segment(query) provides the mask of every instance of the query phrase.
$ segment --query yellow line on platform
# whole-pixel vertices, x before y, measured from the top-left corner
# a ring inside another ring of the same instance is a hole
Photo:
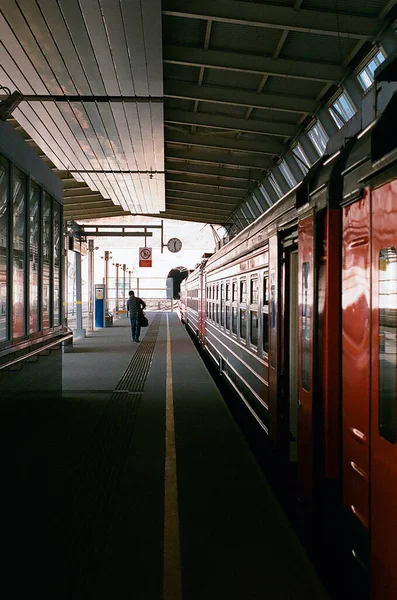
[[[172,376],[171,343],[169,323],[169,318],[167,314],[166,384],[166,416],[165,443],[165,494],[164,517],[164,563],[163,586],[163,600],[182,600],[181,568],[180,557],[179,524],[177,482],[174,414],[173,405],[173,387]]]

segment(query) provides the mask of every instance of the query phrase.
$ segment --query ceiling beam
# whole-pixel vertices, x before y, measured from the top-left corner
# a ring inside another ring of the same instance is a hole
[[[219,209],[224,211],[229,214],[230,214],[237,210],[241,206],[241,202],[232,204],[228,203],[220,202],[212,202],[203,200],[199,202],[196,198],[181,198],[177,196],[170,196],[166,195],[166,211],[175,203],[179,204],[181,208],[184,207],[188,207],[193,208],[198,212],[202,207],[203,203],[210,206],[212,211],[215,212]]]
[[[94,192],[88,188],[88,190],[87,194],[81,194],[81,191],[76,194],[64,194],[64,200],[71,199],[75,200],[80,197],[82,202],[88,202],[92,200],[110,200],[103,197],[99,192]]]
[[[220,130],[235,132],[239,132],[252,133],[260,135],[270,135],[283,138],[288,137],[293,137],[296,133],[296,127],[292,124],[273,121],[249,120],[213,114],[197,113],[175,109],[171,109],[165,108],[164,119],[165,123],[187,125],[191,125]]]
[[[222,170],[218,167],[212,167],[208,165],[202,166],[198,164],[189,164],[181,160],[179,165],[177,159],[173,160],[168,160],[169,164],[166,169],[167,174],[171,174],[174,177],[180,174],[182,176],[196,176],[201,179],[211,178],[220,183],[223,181],[233,181],[242,183],[249,180],[258,181],[263,176],[259,173],[255,171],[255,177],[249,169],[244,173],[233,170],[229,170],[224,166]]]
[[[187,206],[180,207],[178,206],[173,206],[172,202],[170,202],[169,210],[176,212],[175,211],[176,208],[181,213],[191,214],[208,215],[216,215],[219,217],[221,214],[224,221],[232,212],[228,210],[219,209],[215,208],[202,208],[201,206],[198,212],[197,207],[193,203],[193,207]]]
[[[224,87],[219,87],[213,86],[209,87],[173,81],[164,81],[164,91],[165,97],[174,98],[185,100],[197,100],[204,102],[249,108],[283,111],[300,114],[314,114],[320,106],[318,101],[310,98],[283,95],[279,94],[260,93]]]
[[[74,179],[65,179],[63,180],[61,179],[65,193],[66,192],[73,190],[74,191],[83,191],[88,188],[87,184],[83,182],[80,182]]]
[[[73,188],[64,190],[64,194],[63,195],[64,199],[69,198],[73,198],[77,197],[86,198],[86,199],[98,197],[103,198],[102,194],[100,192],[96,192],[92,190],[88,187],[87,187],[83,189],[80,188],[74,189]]]
[[[191,0],[187,3],[182,0],[163,0],[162,6],[164,15],[203,20],[208,19],[217,22],[245,25],[256,27],[296,31],[314,34],[321,34],[338,37],[359,38],[373,39],[379,31],[381,24],[376,18],[332,10],[323,11],[306,9],[295,10],[294,8],[249,2],[245,2],[222,0]]]
[[[186,207],[199,209],[204,208],[213,211],[215,207],[217,211],[227,214],[236,209],[236,205],[232,204],[221,203],[207,202],[201,201],[198,203],[196,199],[192,200],[181,198],[181,199],[170,196],[167,196],[167,201],[170,206],[174,207],[179,206],[184,209]],[[188,204],[190,201],[192,204]]]
[[[217,202],[217,199],[226,199],[230,200],[235,203],[238,203],[243,201],[246,195],[246,194],[236,196],[236,195],[224,193],[221,193],[215,190],[214,192],[201,191],[197,191],[190,189],[185,190],[177,188],[166,187],[166,195],[173,194],[179,194],[181,198],[185,195],[191,195],[198,198],[210,200],[213,199]]]
[[[230,150],[247,153],[273,156],[285,152],[286,146],[281,142],[274,140],[265,141],[247,140],[242,139],[238,140],[228,137],[220,135],[215,138],[196,133],[192,135],[189,131],[184,134],[180,132],[168,131],[165,138],[166,143],[175,143],[200,148],[210,148],[225,151],[230,151]]]
[[[216,178],[211,178],[211,180],[203,181],[203,177],[194,177],[193,175],[185,174],[175,174],[171,175],[168,175],[166,179],[166,185],[172,184],[173,185],[180,185],[197,186],[207,188],[231,190],[239,192],[243,192],[246,191],[246,180],[239,182],[228,182],[228,184]]]
[[[210,166],[219,166],[237,169],[254,169],[263,172],[267,170],[272,163],[271,159],[265,156],[258,157],[253,155],[249,156],[238,156],[227,153],[210,153],[196,148],[190,151],[185,148],[176,148],[171,145],[166,151],[167,160],[185,160],[191,163],[206,164]]]
[[[163,59],[165,63],[195,67],[201,67],[213,69],[272,76],[284,78],[296,78],[304,80],[309,80],[338,83],[346,73],[346,69],[338,65],[322,62],[295,60],[257,56],[242,53],[211,50],[206,50],[191,47],[163,45]]]
[[[81,219],[95,219],[104,217],[125,216],[130,216],[131,213],[122,210],[115,207],[116,210],[111,210],[110,208],[105,210],[95,210],[91,211],[87,210],[75,211],[64,211],[64,219],[68,219],[71,217],[75,218],[76,220]]]
[[[115,205],[112,203],[110,204],[108,200],[101,199],[103,200],[94,201],[88,202],[90,203],[85,203],[83,200],[79,201],[72,201],[65,203],[64,204],[64,208],[68,208],[66,209],[69,210],[73,207],[86,208],[91,210],[91,208],[96,208],[100,207],[105,208],[111,208]]]

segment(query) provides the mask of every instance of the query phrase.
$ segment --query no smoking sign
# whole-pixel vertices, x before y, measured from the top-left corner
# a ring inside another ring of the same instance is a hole
[[[152,267],[152,249],[147,247],[141,247],[143,248],[139,248],[139,267]]]

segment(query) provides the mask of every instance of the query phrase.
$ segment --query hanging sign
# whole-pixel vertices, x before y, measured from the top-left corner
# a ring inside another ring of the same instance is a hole
[[[147,247],[142,247],[144,248],[139,248],[139,267],[152,267],[152,249]]]

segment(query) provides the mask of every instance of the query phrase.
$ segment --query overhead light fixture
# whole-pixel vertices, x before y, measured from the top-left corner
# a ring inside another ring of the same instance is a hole
[[[17,108],[19,104],[23,99],[23,95],[17,91],[15,91],[11,94],[10,94],[4,99],[0,102],[0,120],[5,121],[11,116],[13,111]]]

